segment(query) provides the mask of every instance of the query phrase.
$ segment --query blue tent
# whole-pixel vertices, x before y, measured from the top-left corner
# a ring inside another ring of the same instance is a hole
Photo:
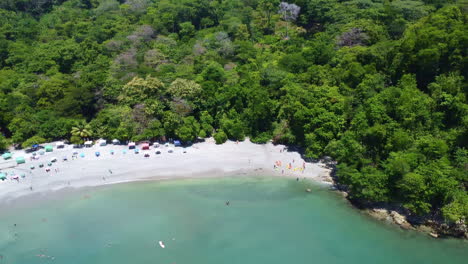
[[[181,146],[181,142],[178,140],[174,140],[174,146],[179,147],[177,146]]]

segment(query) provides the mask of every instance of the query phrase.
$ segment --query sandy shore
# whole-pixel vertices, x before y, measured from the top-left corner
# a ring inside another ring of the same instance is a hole
[[[306,163],[303,171],[304,161],[297,152],[280,151],[286,147],[282,145],[274,145],[270,143],[261,145],[252,143],[248,140],[239,143],[229,142],[217,146],[211,138],[206,141],[186,148],[169,146],[161,146],[159,155],[155,154],[156,149],[151,146],[149,151],[142,151],[136,154],[126,146],[95,146],[83,149],[74,149],[68,145],[63,149],[58,149],[54,147],[54,151],[39,156],[39,160],[30,161],[30,154],[19,152],[13,153],[13,159],[18,156],[26,157],[26,163],[10,168],[0,170],[8,175],[8,179],[0,183],[0,200],[7,201],[29,194],[46,194],[48,191],[89,186],[95,186],[133,181],[201,177],[250,176],[259,175],[308,178],[325,183],[331,182],[330,171],[319,163]],[[85,156],[72,160],[73,151],[83,152]],[[47,165],[53,156],[59,160],[51,166]],[[277,161],[281,161],[281,166],[275,169],[274,165]],[[19,177],[19,181],[11,179],[13,174]],[[149,153],[151,157],[144,157],[145,152]],[[100,157],[95,156],[96,151],[101,153]],[[2,166],[12,164],[4,161]],[[173,149],[174,153],[168,153],[169,148]],[[64,156],[68,157],[68,161],[63,161]],[[44,164],[44,168],[39,168],[39,164]],[[292,169],[287,169],[290,162]],[[29,169],[32,164],[36,169]],[[113,149],[115,154],[110,155]],[[50,171],[46,172],[47,167]]]

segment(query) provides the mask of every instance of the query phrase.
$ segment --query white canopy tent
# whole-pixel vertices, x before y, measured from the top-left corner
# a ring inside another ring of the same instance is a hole
[[[84,143],[85,147],[91,147],[93,144],[93,142],[91,141],[87,141]]]
[[[113,145],[117,145],[121,143],[120,142],[118,139],[113,139],[112,142]]]
[[[104,139],[99,139],[97,143],[98,143],[99,146],[106,146],[107,145],[107,141]]]
[[[64,148],[65,144],[66,143],[59,141],[61,142],[57,142],[56,145],[57,148]]]

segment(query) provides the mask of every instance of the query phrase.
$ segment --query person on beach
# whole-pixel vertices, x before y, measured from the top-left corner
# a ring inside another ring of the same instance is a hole
[[[108,170],[110,174],[112,174],[112,170],[108,169],[110,170]]]

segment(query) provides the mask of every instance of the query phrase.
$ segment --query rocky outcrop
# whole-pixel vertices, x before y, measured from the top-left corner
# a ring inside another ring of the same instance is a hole
[[[465,220],[463,219],[455,223],[448,223],[442,218],[440,214],[430,214],[423,216],[415,215],[398,204],[376,203],[368,203],[353,199],[348,194],[346,186],[336,184],[330,188],[335,191],[351,202],[351,204],[362,210],[377,220],[395,224],[404,229],[413,229],[424,233],[434,238],[454,237],[468,239],[468,226]]]
[[[395,211],[384,209],[386,208],[372,208],[374,209],[367,210],[367,213],[373,217],[379,220],[399,225],[401,228],[406,229],[413,229],[413,227],[407,220],[405,216]]]

